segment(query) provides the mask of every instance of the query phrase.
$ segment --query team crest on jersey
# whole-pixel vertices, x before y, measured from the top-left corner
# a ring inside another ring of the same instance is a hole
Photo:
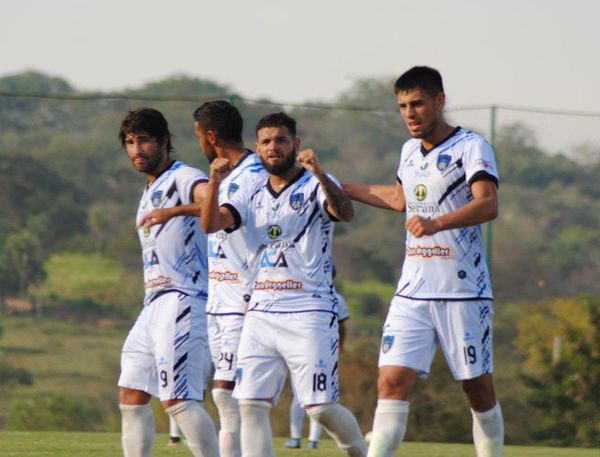
[[[161,203],[163,195],[163,191],[161,190],[157,190],[152,193],[151,198],[151,202],[154,207],[157,208]]]
[[[237,183],[233,183],[233,182],[229,185],[228,189],[227,194],[228,192],[228,198],[230,198],[236,193],[239,188],[239,186]]]
[[[425,185],[421,184],[420,184],[415,187],[414,192],[415,196],[418,201],[422,201],[426,199],[427,193],[427,189]]]
[[[382,342],[382,346],[381,348],[383,353],[387,353],[391,348],[393,344],[394,340],[394,336],[390,335],[385,335],[383,338]]]
[[[275,239],[282,235],[282,230],[280,226],[278,225],[272,225],[268,227],[267,233],[270,239]]]
[[[297,211],[301,208],[304,202],[304,194],[302,193],[292,193],[290,197],[290,204],[291,208]]]
[[[437,167],[439,171],[443,171],[447,168],[451,161],[451,156],[446,154],[439,154],[437,160]]]

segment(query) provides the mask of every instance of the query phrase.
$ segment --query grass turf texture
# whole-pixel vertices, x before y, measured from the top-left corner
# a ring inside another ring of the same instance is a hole
[[[29,456],[78,457],[83,455],[94,457],[112,457],[121,455],[120,440],[119,434],[113,433],[52,432],[0,432],[0,457],[25,457]],[[404,443],[396,456],[427,457],[475,457],[474,448],[470,445],[434,443]],[[598,457],[598,449],[575,449],[526,446],[506,446],[505,457]],[[343,456],[331,440],[322,440],[318,450],[297,449],[289,450],[283,448],[284,438],[279,438],[275,440],[275,455],[282,457],[314,457]],[[160,434],[155,437],[154,453],[155,457],[180,456],[191,456],[183,444],[176,447],[166,447],[167,435]]]

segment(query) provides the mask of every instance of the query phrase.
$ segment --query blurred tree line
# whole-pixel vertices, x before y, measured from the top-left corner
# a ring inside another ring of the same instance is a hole
[[[205,170],[208,166],[193,134],[192,112],[201,102],[147,101],[155,97],[227,98],[237,105],[245,119],[244,140],[253,148],[255,123],[263,114],[282,109],[270,101],[246,102],[228,86],[185,76],[176,76],[116,94],[137,99],[66,100],[0,96],[0,291],[0,303],[15,297],[28,299],[38,313],[80,319],[106,317],[121,319],[137,315],[142,295],[140,254],[133,219],[145,178],[133,170],[117,139],[118,127],[127,110],[146,105],[163,111],[175,136],[176,157]],[[600,443],[597,300],[579,296],[600,297],[600,188],[597,177],[600,172],[600,153],[590,146],[551,156],[538,148],[533,133],[523,124],[504,125],[497,136],[496,150],[501,176],[501,213],[494,225],[494,282],[497,323],[496,339],[499,388],[507,420],[508,439],[518,443],[539,440],[560,444],[596,445]],[[336,228],[335,253],[340,287],[352,309],[349,349],[342,359],[343,384],[348,402],[368,429],[375,401],[375,374],[379,331],[400,270],[404,251],[404,216],[358,205],[355,221]],[[326,109],[318,104],[284,109],[297,119],[303,146],[316,148],[326,168],[342,181],[394,183],[400,148],[408,136],[399,115],[388,112],[396,109],[390,80],[361,80],[335,100],[338,105],[379,107],[381,112]],[[434,440],[469,440],[469,419],[459,386],[452,383],[442,360],[436,359],[432,380],[419,384],[408,438]],[[0,93],[82,94],[65,80],[32,71],[0,78]],[[548,354],[548,334],[540,331],[547,322],[556,322],[556,336],[561,337],[565,355],[556,364]],[[568,319],[575,308],[580,311],[578,324]],[[568,418],[557,418],[559,411],[572,411]],[[527,420],[529,413],[541,419],[537,423]]]

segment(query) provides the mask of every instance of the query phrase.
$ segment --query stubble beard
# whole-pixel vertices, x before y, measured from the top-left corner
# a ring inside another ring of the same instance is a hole
[[[271,175],[280,176],[286,174],[295,164],[297,151],[294,147],[291,154],[283,161],[273,165],[266,163],[261,156],[261,161],[264,167]]]

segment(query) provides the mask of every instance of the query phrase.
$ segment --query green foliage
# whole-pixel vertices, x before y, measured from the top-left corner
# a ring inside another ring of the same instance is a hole
[[[532,406],[542,413],[535,431],[535,438],[557,445],[600,446],[600,302],[586,296],[576,300],[554,300],[547,306],[525,318],[519,324],[518,346],[526,356],[526,370],[522,377],[531,391],[529,401]]]
[[[8,430],[59,430],[63,431],[74,430],[101,430],[103,426],[102,422],[104,415],[102,410],[92,399],[78,398],[74,396],[54,393],[35,395],[28,397],[19,397],[11,402],[8,423]]]
[[[60,309],[64,312],[73,312],[80,316],[91,315],[103,316],[112,315],[128,315],[138,309],[142,297],[141,278],[131,278],[129,273],[115,260],[102,254],[96,253],[85,254],[81,253],[63,253],[52,255],[45,264],[45,268],[48,273],[46,281],[38,287],[32,290],[36,298],[46,310]]]

